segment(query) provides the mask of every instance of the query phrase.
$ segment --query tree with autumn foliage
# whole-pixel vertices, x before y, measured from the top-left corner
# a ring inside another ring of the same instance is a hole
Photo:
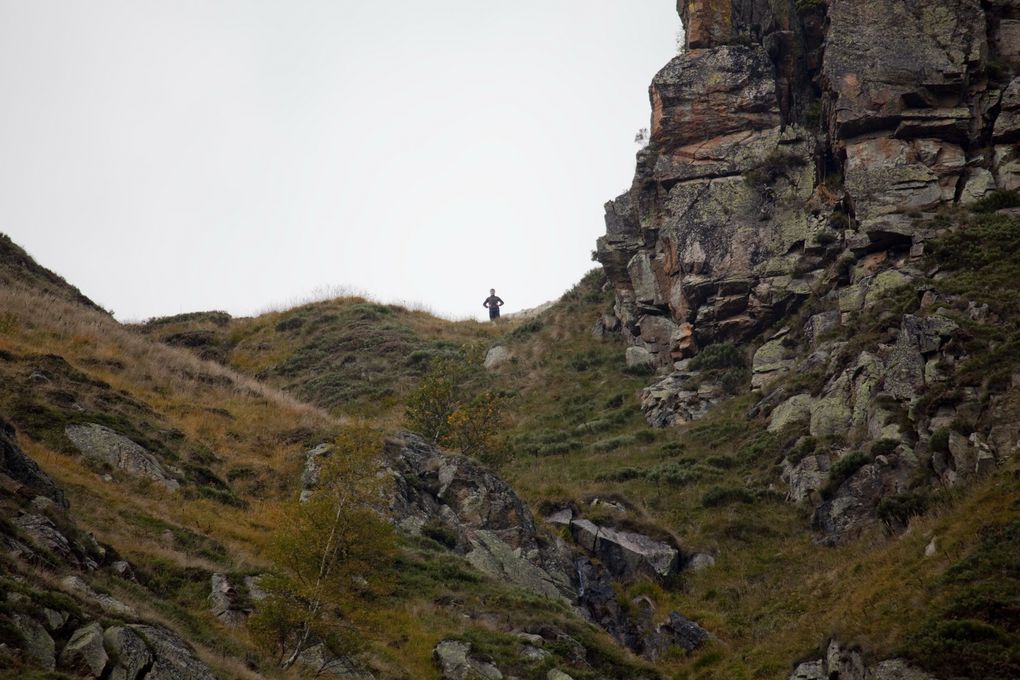
[[[408,427],[434,442],[447,447],[459,449],[463,454],[475,457],[489,463],[501,462],[502,448],[499,436],[504,424],[504,398],[492,390],[484,388],[484,382],[470,353],[465,356],[446,358],[436,361],[407,399],[406,416]]]
[[[249,622],[254,638],[275,655],[282,669],[290,667],[312,646],[322,644],[331,655],[341,657],[357,653],[375,625],[376,601],[390,591],[396,547],[391,526],[378,514],[383,482],[376,459],[382,449],[382,435],[364,426],[347,427],[336,440],[331,454],[322,459],[317,486],[309,497],[289,508],[269,547],[275,568],[260,584],[267,595]]]

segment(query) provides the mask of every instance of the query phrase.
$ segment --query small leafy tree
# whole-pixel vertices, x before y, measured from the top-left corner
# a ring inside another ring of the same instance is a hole
[[[323,461],[317,487],[308,499],[290,508],[273,539],[270,552],[276,569],[262,581],[267,596],[249,622],[254,639],[274,653],[282,669],[292,666],[306,649],[320,643],[338,657],[358,652],[373,623],[374,601],[389,591],[395,546],[391,527],[372,508],[379,503],[381,488],[374,457],[383,449],[380,435],[364,426],[346,428],[336,441],[332,454]]]
[[[444,359],[435,363],[408,398],[406,416],[409,428],[418,432],[435,443],[459,449],[463,454],[473,456],[491,463],[498,462],[500,446],[498,435],[502,428],[504,399],[491,390],[483,390],[472,383],[474,368],[469,357]]]
[[[489,463],[499,463],[498,454],[500,449],[498,435],[503,422],[502,398],[488,391],[459,406],[447,419],[450,428],[449,439],[463,454],[477,457]]]
[[[422,379],[418,386],[407,398],[406,415],[409,427],[434,443],[448,443],[451,431],[450,418],[460,405],[464,388],[470,376],[470,365],[464,358],[444,358],[435,362]]]

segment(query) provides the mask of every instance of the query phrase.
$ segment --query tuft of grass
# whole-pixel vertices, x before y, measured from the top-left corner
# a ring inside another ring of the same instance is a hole
[[[744,352],[731,343],[718,343],[704,347],[690,362],[690,369],[699,371],[716,369],[745,368],[747,363]]]
[[[839,459],[831,466],[826,484],[821,491],[823,498],[831,498],[843,483],[851,477],[861,468],[868,464],[873,460],[870,455],[857,451],[848,454]]]
[[[997,190],[992,192],[988,195],[972,204],[970,208],[974,213],[983,214],[992,213],[1001,209],[1020,207],[1020,191],[1016,190]]]
[[[738,503],[745,504],[750,504],[754,502],[755,498],[753,494],[744,488],[735,487],[713,486],[702,496],[701,502],[704,507],[719,507]]]

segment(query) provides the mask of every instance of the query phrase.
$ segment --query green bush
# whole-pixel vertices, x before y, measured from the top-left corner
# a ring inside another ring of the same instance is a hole
[[[735,466],[737,461],[733,457],[725,456],[711,456],[705,459],[705,464],[711,467],[716,468],[721,470],[730,469]]]
[[[862,452],[854,452],[844,456],[834,463],[830,469],[827,482],[821,493],[824,498],[831,498],[843,483],[857,472],[862,467],[870,463],[872,459],[870,456]]]
[[[702,495],[702,505],[705,507],[718,507],[738,503],[749,504],[754,502],[754,496],[744,488],[715,486],[711,488]]]
[[[436,521],[430,521],[423,526],[421,530],[422,535],[433,540],[447,548],[452,549],[456,548],[458,541],[458,537],[456,533],[444,525]]]
[[[664,483],[676,486],[681,486],[699,481],[705,477],[707,473],[717,474],[717,471],[695,465],[683,464],[678,462],[662,463],[646,472],[646,478],[651,481]]]
[[[744,352],[731,343],[718,343],[706,347],[690,361],[690,369],[699,371],[713,369],[742,368],[746,367],[746,360]]]
[[[818,442],[815,437],[809,436],[804,436],[798,440],[796,445],[787,456],[787,458],[791,464],[796,464],[808,456],[814,454],[818,447]]]
[[[616,409],[622,406],[624,402],[625,398],[625,394],[619,393],[614,395],[607,400],[605,404],[605,409]]]
[[[1020,207],[1020,191],[1016,190],[998,190],[992,192],[985,197],[970,205],[971,210],[976,213],[992,213],[1000,209]]]
[[[929,502],[929,497],[922,493],[909,493],[889,496],[882,498],[877,507],[877,514],[880,520],[891,527],[905,527],[911,517],[923,514],[927,509]]]
[[[897,449],[900,443],[897,439],[881,439],[872,443],[870,450],[872,457],[891,454]]]
[[[929,449],[934,452],[947,453],[949,452],[949,440],[950,432],[948,428],[942,428],[935,431],[931,436],[929,440]]]
[[[507,339],[514,340],[521,340],[529,336],[542,330],[544,323],[542,319],[537,317],[533,317],[523,322],[506,335]]]
[[[804,167],[807,162],[803,157],[793,151],[777,148],[757,165],[744,173],[745,182],[756,188],[765,185],[770,186],[774,184],[781,178],[788,178],[791,171],[796,168]]]
[[[677,441],[671,441],[662,444],[658,449],[664,454],[670,456],[675,456],[685,452],[686,446],[683,442]]]
[[[592,445],[593,451],[602,452],[612,451],[625,446],[633,445],[637,442],[637,438],[632,435],[622,435],[612,438],[597,441]]]
[[[720,372],[718,379],[720,385],[726,393],[732,396],[738,395],[749,387],[751,379],[751,375],[749,370],[745,368],[730,368]]]
[[[656,435],[655,431],[648,429],[642,429],[635,433],[634,437],[637,442],[646,444],[654,442],[656,439]]]
[[[595,477],[595,481],[606,482],[620,482],[644,478],[646,473],[645,471],[634,467],[625,467],[610,472],[600,473]]]

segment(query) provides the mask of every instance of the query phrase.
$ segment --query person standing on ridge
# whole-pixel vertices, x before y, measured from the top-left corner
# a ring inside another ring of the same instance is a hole
[[[490,296],[484,301],[483,306],[489,310],[489,315],[490,321],[495,321],[499,319],[500,315],[500,308],[505,302],[495,294],[495,289],[490,289]]]

